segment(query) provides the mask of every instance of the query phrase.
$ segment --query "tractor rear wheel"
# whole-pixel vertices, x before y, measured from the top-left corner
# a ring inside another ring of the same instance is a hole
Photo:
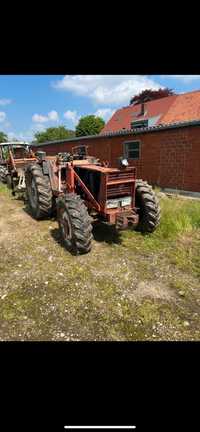
[[[62,238],[67,249],[76,254],[83,254],[88,253],[91,249],[92,235],[92,231],[91,218],[88,213],[87,209],[82,199],[77,195],[73,193],[69,193],[64,196],[57,197],[57,216],[60,230]]]
[[[151,233],[156,229],[159,224],[160,220],[160,209],[159,202],[157,198],[155,193],[150,185],[146,181],[138,180],[136,182],[136,205],[139,209],[139,221],[138,225],[136,229],[144,233]]]
[[[25,177],[27,198],[28,204],[30,208],[32,214],[35,219],[41,219],[46,217],[50,217],[52,215],[53,205],[53,196],[49,178],[48,176],[43,174],[42,167],[38,164],[30,164],[27,168],[25,173]]]
[[[6,169],[4,166],[0,166],[0,182],[5,183],[6,183],[7,170]]]

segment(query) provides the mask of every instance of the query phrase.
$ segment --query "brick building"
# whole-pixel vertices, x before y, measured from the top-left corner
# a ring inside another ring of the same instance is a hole
[[[152,184],[165,188],[200,193],[200,91],[167,97],[140,105],[129,106],[115,112],[112,118],[108,121],[100,135],[48,142],[37,145],[33,149],[44,150],[49,155],[54,155],[59,152],[67,151],[71,151],[72,147],[82,145],[88,145],[88,153],[101,159],[109,161],[113,166],[117,166],[119,157],[123,155],[127,157],[130,165],[136,166],[137,170],[137,177],[142,178]]]

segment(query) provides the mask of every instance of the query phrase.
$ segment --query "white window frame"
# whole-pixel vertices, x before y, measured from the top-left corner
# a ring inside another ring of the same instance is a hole
[[[139,160],[141,157],[141,141],[139,140],[127,140],[129,141],[124,141],[123,146],[124,155],[127,159],[132,160]],[[139,154],[139,155],[140,156],[133,158],[128,157],[128,152],[129,150],[127,148],[127,144],[138,143],[139,145],[139,150],[138,148]]]

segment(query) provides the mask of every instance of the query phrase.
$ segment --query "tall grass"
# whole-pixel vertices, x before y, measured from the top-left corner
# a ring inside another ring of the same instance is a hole
[[[138,232],[124,231],[121,237],[123,246],[140,253],[147,253],[162,249],[167,251],[169,247],[173,249],[176,255],[177,249],[177,240],[187,234],[194,238],[194,234],[196,230],[200,229],[200,201],[189,200],[174,198],[160,198],[161,218],[160,224],[156,230],[152,234],[142,235]],[[180,245],[182,249],[184,248]],[[179,252],[181,253],[181,248]]]
[[[180,234],[188,233],[200,227],[200,202],[191,200],[173,199],[160,199],[161,211],[161,222],[159,227],[155,234],[161,239],[166,239],[170,238],[175,237]]]

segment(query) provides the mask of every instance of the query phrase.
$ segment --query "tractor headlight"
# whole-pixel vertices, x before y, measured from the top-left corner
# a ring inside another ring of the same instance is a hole
[[[120,165],[123,167],[127,167],[129,164],[127,159],[122,157],[120,159]]]
[[[128,196],[129,197],[125,197],[117,199],[111,199],[107,200],[106,205],[107,209],[116,208],[121,207],[130,206],[132,201],[132,197]]]
[[[113,208],[119,208],[117,207],[121,204],[120,203],[118,199],[109,199],[111,200],[107,200],[106,205],[106,206],[108,209]]]

